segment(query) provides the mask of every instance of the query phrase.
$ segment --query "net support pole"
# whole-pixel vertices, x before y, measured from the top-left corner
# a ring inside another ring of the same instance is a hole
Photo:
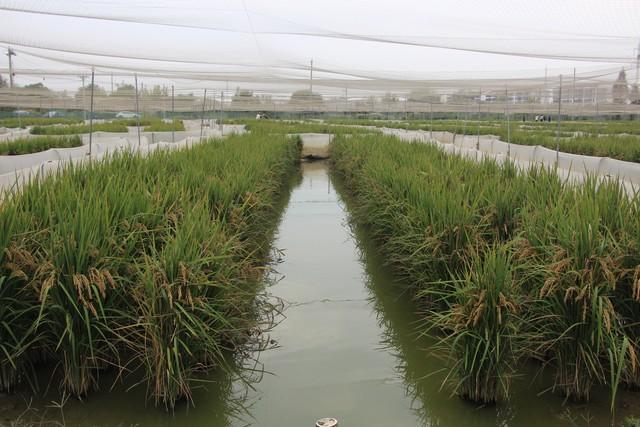
[[[575,120],[575,110],[574,106],[575,102],[576,82],[576,69],[574,66],[573,71],[573,76],[572,95],[571,100],[572,116],[572,120]]]
[[[93,117],[94,95],[94,84],[95,72],[92,67],[91,81],[91,85],[90,106],[89,129],[89,150],[88,155],[91,156],[92,152],[92,144],[93,122]]]
[[[431,102],[430,105],[430,140],[434,139],[433,138],[433,107]]]
[[[479,151],[480,147],[480,121],[481,105],[482,93],[482,89],[480,89],[479,94],[477,110],[477,118],[478,122],[477,129],[477,135],[476,150]]]
[[[560,131],[561,118],[562,96],[562,73],[559,77],[559,84],[558,107],[558,112],[556,132],[556,165],[559,160],[559,153]]]
[[[172,120],[172,142],[175,142],[175,104],[174,89],[174,85],[172,85],[171,88],[171,92],[172,112],[171,116]]]
[[[508,146],[507,157],[509,157],[509,159],[511,154],[510,137],[510,123],[509,104],[508,85],[505,85],[505,111],[507,126],[507,142]]]
[[[205,110],[207,93],[207,89],[205,87],[204,91],[203,102],[201,115],[201,119],[200,138],[200,142],[202,142],[203,135],[204,121],[204,114]]]
[[[224,125],[223,121],[224,109],[224,92],[225,91],[221,90],[221,94],[220,117],[220,126],[221,136],[224,136]]]
[[[134,74],[135,92],[136,116],[137,138],[138,136],[138,148],[142,147],[141,146],[141,140],[140,123],[139,102],[138,84],[137,73]]]
[[[83,75],[81,76],[82,84],[82,101],[83,117],[83,121],[87,122],[86,121],[86,95],[85,76]]]

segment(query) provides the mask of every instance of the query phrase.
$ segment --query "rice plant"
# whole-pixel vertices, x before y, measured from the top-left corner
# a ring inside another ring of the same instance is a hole
[[[92,127],[88,124],[70,125],[39,126],[35,126],[30,129],[30,133],[34,135],[69,135],[89,133],[91,129],[94,132],[103,132],[126,133],[128,130],[126,124],[119,122],[107,122],[105,123],[94,123]]]
[[[526,339],[522,306],[524,302],[524,293],[521,288],[522,284],[523,271],[514,261],[510,249],[504,246],[490,247],[472,256],[462,276],[452,281],[452,289],[443,296],[448,299],[449,310],[432,312],[435,325],[445,332],[443,343],[451,352],[452,367],[449,376],[455,392],[465,398],[476,402],[491,403],[502,400],[509,395],[509,389],[526,349]],[[433,289],[425,289],[417,295],[421,297],[434,291]],[[438,292],[436,297],[442,296]]]
[[[144,131],[149,132],[160,132],[181,131],[185,130],[184,124],[182,120],[174,120],[171,122],[167,122],[160,120],[152,120],[149,125],[145,125]]]
[[[77,147],[82,145],[82,139],[77,135],[72,136],[54,137],[38,137],[18,139],[0,143],[0,155],[16,155],[27,154],[44,151],[53,148],[68,148]]]
[[[24,128],[28,126],[42,126],[58,124],[63,125],[70,125],[80,123],[82,122],[82,119],[67,118],[53,118],[24,117],[20,118],[12,118],[0,119],[0,127],[13,128],[17,128],[21,127]]]
[[[274,203],[295,170],[299,149],[296,142],[283,136],[271,138],[268,144],[259,136],[247,135],[212,141],[180,151],[157,151],[146,157],[130,152],[118,152],[107,158],[82,165],[71,165],[5,196],[0,219],[3,229],[0,299],[2,350],[0,354],[0,388],[10,391],[17,383],[33,380],[32,367],[45,364],[62,377],[62,390],[81,397],[100,386],[101,372],[115,369],[125,381],[142,372],[150,399],[170,407],[181,399],[191,400],[193,386],[200,374],[211,369],[226,369],[225,355],[235,353],[257,332],[255,297],[273,226],[278,213]]]
[[[560,180],[554,171],[536,167],[521,172],[509,163],[501,165],[489,160],[477,163],[419,143],[404,143],[395,138],[378,135],[357,135],[335,138],[332,149],[332,163],[355,200],[354,217],[370,231],[391,266],[405,280],[423,308],[428,332],[435,326],[450,338],[443,341],[453,356],[451,377],[459,394],[482,403],[508,398],[508,385],[521,359],[509,356],[509,349],[518,348],[521,355],[543,362],[544,368],[555,372],[552,387],[573,400],[588,400],[595,385],[609,386],[613,400],[619,385],[638,386],[640,245],[639,196],[629,198],[620,182],[589,177],[583,185],[571,185]],[[496,299],[489,299],[488,284],[511,287],[499,291],[514,323],[502,325],[491,316],[467,323],[471,316],[488,310],[495,315]]]

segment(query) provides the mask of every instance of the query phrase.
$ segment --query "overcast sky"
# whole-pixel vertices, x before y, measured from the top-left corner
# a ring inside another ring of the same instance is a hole
[[[167,76],[182,89],[203,87],[244,86],[293,88],[308,77],[309,60],[314,59],[315,79],[336,80],[339,88],[351,79],[373,79],[383,85],[386,80],[401,81],[455,79],[513,78],[549,75],[570,74],[575,66],[579,74],[599,70],[617,70],[623,66],[634,68],[634,51],[640,39],[640,0],[448,0],[444,1],[408,0],[385,1],[293,0],[164,1],[160,0],[48,0],[44,1],[0,0],[0,47],[13,46],[18,53],[14,60],[18,85],[45,80],[47,86],[73,88],[78,86],[78,74],[88,72],[93,65],[101,73],[123,70]],[[20,71],[43,70],[68,76],[21,75]],[[7,69],[7,56],[1,56],[0,69]],[[100,84],[108,85],[108,77],[99,77]],[[148,82],[158,82],[159,78],[146,77]]]

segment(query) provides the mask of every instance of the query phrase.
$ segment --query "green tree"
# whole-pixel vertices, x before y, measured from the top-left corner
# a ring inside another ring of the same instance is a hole
[[[121,83],[116,85],[116,90],[110,95],[115,96],[122,96],[127,97],[136,95],[135,94],[135,88],[133,85],[124,83],[125,82],[121,82]]]
[[[76,96],[78,98],[82,98],[83,96],[90,97],[91,95],[91,90],[92,86],[93,85],[89,84],[84,87],[81,87],[77,89]],[[103,88],[99,86],[94,84],[93,87],[94,97],[101,96],[106,96],[106,92]]]
[[[37,83],[29,84],[24,86],[23,89],[33,90],[44,91],[50,91],[50,89],[46,87],[43,83],[39,82]]]
[[[253,91],[238,88],[232,98],[231,102],[232,106],[236,107],[241,106],[245,106],[256,103],[260,102],[259,98],[254,95]]]
[[[316,92],[312,92],[307,89],[303,89],[305,90],[300,90],[293,92],[290,99],[290,103],[295,104],[308,104],[312,103],[316,104],[318,103],[322,103],[323,101],[322,95]]]

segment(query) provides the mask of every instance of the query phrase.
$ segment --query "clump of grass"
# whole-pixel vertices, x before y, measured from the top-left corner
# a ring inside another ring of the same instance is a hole
[[[16,194],[6,194],[0,215],[0,223],[3,227],[0,272],[0,325],[11,325],[0,329],[0,390],[11,390],[17,383],[30,380],[33,367],[45,362],[61,373],[63,390],[79,397],[98,387],[101,371],[114,368],[126,382],[131,372],[143,372],[150,399],[171,407],[180,399],[191,399],[191,391],[200,374],[211,369],[227,369],[226,354],[233,354],[255,335],[257,327],[255,293],[277,213],[274,203],[295,167],[300,152],[296,143],[284,137],[271,138],[267,145],[260,136],[246,135],[208,142],[185,150],[153,152],[146,157],[130,152],[119,152],[101,161],[69,166],[24,187]]]
[[[54,137],[40,137],[26,138],[0,143],[0,155],[17,155],[26,154],[44,151],[53,148],[68,148],[77,147],[82,145],[82,139],[77,135],[72,136]]]

